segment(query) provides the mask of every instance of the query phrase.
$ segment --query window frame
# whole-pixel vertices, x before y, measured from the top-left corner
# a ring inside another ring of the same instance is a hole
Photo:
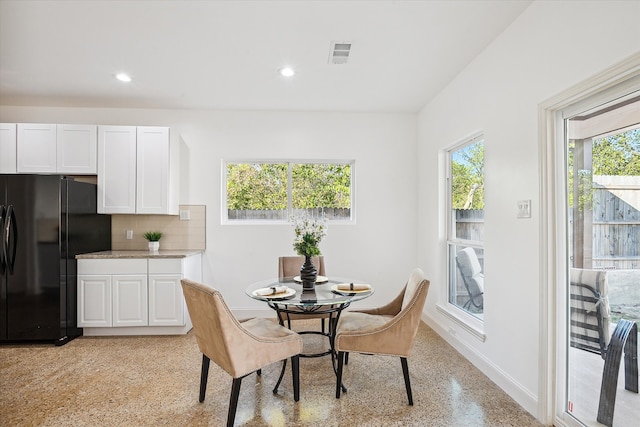
[[[292,200],[292,165],[297,164],[320,164],[349,165],[351,169],[350,184],[350,219],[327,219],[332,225],[349,224],[355,224],[356,218],[355,175],[356,177],[355,159],[282,159],[230,158],[228,159],[222,159],[221,166],[221,225],[280,225],[289,223],[289,219],[293,213]],[[227,196],[227,164],[287,164],[287,219],[228,219]]]
[[[435,307],[444,315],[484,343],[486,337],[484,330],[484,317],[479,317],[457,305],[450,302],[452,276],[456,271],[455,259],[451,254],[451,250],[458,246],[478,248],[485,250],[485,245],[484,241],[462,239],[455,235],[456,222],[453,217],[452,196],[453,173],[452,169],[453,159],[453,154],[465,147],[481,142],[486,146],[486,136],[484,131],[477,131],[457,141],[450,146],[443,149],[444,165],[445,200],[443,204],[445,223],[444,256],[446,264],[446,280],[443,291],[444,299]],[[487,312],[485,306],[483,313]],[[485,177],[487,172],[482,172]]]

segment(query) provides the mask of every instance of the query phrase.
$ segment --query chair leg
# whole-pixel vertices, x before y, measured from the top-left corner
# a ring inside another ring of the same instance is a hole
[[[243,377],[238,378],[234,378],[233,380],[228,413],[227,422],[227,427],[233,427],[234,422],[236,413],[239,395],[241,383]]]
[[[292,371],[293,381],[294,397],[294,401],[298,402],[299,400],[299,355],[291,356]]]
[[[342,385],[342,380],[343,364],[345,356],[345,352],[339,351],[338,354],[337,359],[338,357],[338,363],[336,376],[337,380],[336,385],[336,398],[339,399],[340,397]]]
[[[607,426],[611,427],[613,423],[619,369],[622,358],[623,349],[625,354],[625,389],[638,393],[637,345],[637,327],[635,323],[624,319],[620,319],[613,333],[605,357],[605,364],[603,374],[597,417],[598,422]]]
[[[401,357],[401,361],[402,365],[404,379],[408,398],[409,405],[413,405],[413,401],[410,381],[408,367],[407,359],[405,357]]]
[[[348,364],[349,354],[349,352],[345,352],[345,359],[344,363],[345,365]]]
[[[325,323],[324,318],[321,318],[321,331],[324,335],[326,333],[325,330]]]
[[[199,397],[199,402],[203,402],[205,398],[208,376],[208,372],[209,368],[210,360],[207,356],[203,354],[201,372],[200,390]]]

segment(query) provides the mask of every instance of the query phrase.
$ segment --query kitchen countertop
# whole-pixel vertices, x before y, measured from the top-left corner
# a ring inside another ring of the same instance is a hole
[[[76,255],[75,259],[116,259],[139,258],[184,258],[189,256],[203,253],[202,250],[163,250],[156,252],[151,252],[147,250],[121,250],[119,251],[106,251],[94,252]]]

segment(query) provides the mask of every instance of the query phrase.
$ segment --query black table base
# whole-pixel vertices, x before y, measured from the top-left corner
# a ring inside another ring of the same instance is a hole
[[[284,326],[286,318],[287,327],[291,330],[291,321],[290,314],[296,314],[300,315],[309,314],[327,314],[329,319],[328,326],[328,332],[320,331],[303,331],[297,332],[302,335],[309,334],[319,335],[327,337],[329,341],[330,348],[326,351],[315,353],[306,353],[300,354],[300,358],[313,358],[331,355],[333,371],[336,377],[338,373],[337,368],[337,355],[335,351],[335,337],[337,325],[342,310],[348,307],[350,303],[337,304],[329,306],[307,306],[300,307],[298,306],[294,309],[289,308],[286,303],[276,302],[269,302],[268,305],[276,311],[280,325]],[[277,382],[273,390],[273,394],[277,394],[279,386],[284,376],[287,361],[286,358],[283,362],[281,371]],[[342,392],[346,392],[347,388],[341,383]]]

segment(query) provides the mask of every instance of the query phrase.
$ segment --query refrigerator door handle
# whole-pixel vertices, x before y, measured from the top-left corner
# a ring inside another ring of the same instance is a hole
[[[16,221],[15,212],[12,205],[8,206],[4,227],[4,243],[3,241],[4,249],[4,257],[6,261],[6,267],[9,273],[13,274],[17,249],[18,230]]]
[[[3,237],[0,247],[0,275],[4,274],[6,270],[5,247]],[[4,224],[7,211],[4,205],[0,205],[0,229],[4,238],[4,236]]]

